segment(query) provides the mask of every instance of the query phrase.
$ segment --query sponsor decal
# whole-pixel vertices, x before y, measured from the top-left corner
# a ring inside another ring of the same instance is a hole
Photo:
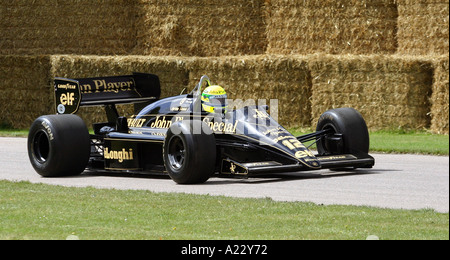
[[[78,86],[78,82],[74,81],[68,80],[55,79],[54,83],[55,91],[55,106],[57,114],[72,114],[77,112],[80,100],[81,100],[80,94]]]
[[[233,124],[234,123],[218,122],[213,122],[212,123],[211,118],[206,117],[203,121],[204,122],[211,128],[211,130],[217,133],[217,132],[224,133],[236,133],[237,123],[238,125],[238,120]]]
[[[66,110],[65,106],[61,104],[60,103],[57,107],[57,112],[60,114],[64,114]]]
[[[150,127],[152,128],[167,129],[171,127],[172,123],[172,121],[170,120],[166,120],[166,117],[164,116],[163,115],[162,120],[160,116],[157,116],[155,122],[151,123]]]
[[[57,88],[60,89],[71,90],[75,90],[77,87],[78,86],[68,83],[66,84],[57,84]]]
[[[146,119],[127,119],[128,127],[134,127],[139,128],[143,126],[146,121]]]
[[[243,175],[247,175],[248,173],[248,172],[247,168],[233,161],[229,160],[224,160],[222,161],[221,174]]]
[[[308,150],[304,150],[302,151],[298,151],[295,153],[295,157],[300,159],[301,158],[310,157],[314,157],[313,153]]]
[[[357,159],[358,158],[353,155],[349,154],[344,154],[346,155],[334,155],[318,157],[317,159],[320,161],[324,161],[339,160]]]
[[[60,104],[65,105],[63,106],[69,105],[67,106],[72,106],[74,102],[75,98],[75,93],[66,92],[68,93],[61,94],[60,99]]]
[[[134,160],[133,149],[129,148],[131,149],[126,150],[124,147],[121,151],[117,151],[113,150],[110,151],[108,147],[107,146],[104,150],[104,158],[110,160],[116,160],[120,163],[124,162],[125,161],[130,161]]]
[[[236,130],[238,123],[237,119],[235,123],[223,122],[213,122],[214,118],[207,117],[203,119],[203,122],[207,124],[210,128],[210,129],[216,133],[225,133],[229,134],[236,133]],[[181,117],[177,116],[172,118],[172,120],[168,120],[165,116],[161,116],[157,115],[156,120],[149,125],[152,128],[163,129],[167,129],[171,127],[174,121],[175,122],[184,120],[184,117]],[[138,119],[133,119],[136,120]]]
[[[90,84],[84,84],[80,85],[81,93],[84,94],[94,93],[107,92],[119,93],[120,92],[133,91],[134,89],[135,84],[133,80],[117,81],[108,81],[108,82],[104,79],[95,79],[94,81],[93,79],[94,87]]]
[[[42,125],[46,130],[46,131],[48,134],[50,142],[52,140],[54,140],[54,136],[52,132],[50,127],[46,121],[44,121],[43,120]]]
[[[136,170],[140,169],[139,158],[139,148],[137,143],[132,142],[128,142],[121,140],[115,140],[105,139],[105,144],[103,154],[105,161],[105,169],[114,170]]]
[[[254,109],[255,115],[253,115],[254,118],[259,119],[268,119],[269,117],[269,115],[265,112],[258,109]]]
[[[230,170],[231,174],[235,174],[236,172],[235,173],[236,167],[236,165],[235,164],[231,162]]]

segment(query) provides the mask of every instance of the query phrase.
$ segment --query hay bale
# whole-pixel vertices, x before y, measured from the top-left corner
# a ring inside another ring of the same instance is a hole
[[[398,23],[398,52],[404,54],[420,55],[423,54],[444,54],[448,55],[449,51],[449,0],[398,0],[398,10],[399,14]]]
[[[341,107],[352,107],[360,111],[366,120],[369,127],[373,129],[388,128],[408,128],[421,129],[430,127],[430,118],[428,114],[430,110],[429,98],[431,94],[432,74],[432,67],[430,62],[425,59],[412,57],[392,56],[362,56],[346,55],[334,56],[329,55],[325,56],[312,56],[310,62],[312,81],[312,126],[316,123],[320,115],[326,110]]]
[[[308,54],[317,53],[340,54],[388,54],[396,52],[396,45],[397,11],[396,0],[371,0],[367,1],[353,0],[304,0],[300,1],[282,0],[272,0],[267,3],[268,9],[266,34],[268,43],[267,53],[282,54]]]
[[[0,8],[0,54],[95,54],[99,55],[112,54],[128,54],[135,45],[135,0],[112,0],[108,1],[100,0],[60,0],[56,1],[38,0],[16,0],[14,1],[1,1]]]
[[[447,56],[435,60],[434,63],[435,70],[434,72],[433,89],[433,93],[431,99],[432,106],[431,109],[431,132],[439,134],[449,134],[449,57]]]
[[[149,55],[169,55],[202,56],[240,55],[261,54],[265,52],[266,42],[264,32],[265,28],[262,14],[263,10],[263,0],[231,0],[227,1],[217,0],[185,0],[181,1],[175,0],[160,1],[156,0],[138,0],[139,13],[137,21],[137,47],[134,53]]]
[[[0,124],[6,125],[14,128],[21,129],[29,128],[33,121],[41,115],[51,113],[54,100],[51,96],[50,79],[49,70],[50,72],[50,58],[47,56],[0,56]]]
[[[80,56],[56,55],[51,57],[51,77],[83,78],[122,75],[129,75],[135,72],[152,73],[158,75],[160,79],[162,92],[160,97],[165,97],[177,95],[184,89],[188,81],[188,73],[185,68],[185,60],[179,57],[161,57],[139,56]],[[95,122],[102,122],[106,120],[106,116],[102,107],[80,108],[79,115],[83,118],[88,125],[90,125]],[[118,107],[120,115],[129,116],[134,114],[133,105],[123,105]]]
[[[198,82],[202,75],[208,75],[213,84],[218,84],[225,88],[228,94],[228,98],[233,100],[240,99],[245,103],[238,103],[236,109],[244,105],[259,104],[260,99],[264,101],[269,105],[271,99],[278,99],[278,114],[272,114],[272,116],[277,117],[280,123],[287,127],[294,126],[307,126],[310,122],[310,76],[305,58],[301,57],[261,55],[254,55],[256,56],[202,58],[194,59],[187,63],[187,67],[190,73],[189,78],[189,90],[191,90]]]

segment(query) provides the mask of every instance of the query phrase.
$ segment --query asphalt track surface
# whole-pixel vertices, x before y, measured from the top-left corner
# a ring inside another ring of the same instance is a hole
[[[235,197],[262,198],[271,198],[277,201],[298,201],[313,202],[319,204],[360,205],[399,209],[433,209],[439,212],[449,213],[449,156],[441,156],[372,154],[376,160],[376,166],[372,169],[368,169],[345,172],[334,172],[327,170],[273,175],[262,178],[240,179],[234,179],[212,178],[204,184],[198,185],[177,185],[169,177],[161,176],[87,173],[75,177],[55,178],[42,178],[33,170],[28,158],[25,138],[0,138],[0,180],[21,181],[76,187],[86,187],[145,190],[156,192],[172,192],[198,194],[221,195]]]

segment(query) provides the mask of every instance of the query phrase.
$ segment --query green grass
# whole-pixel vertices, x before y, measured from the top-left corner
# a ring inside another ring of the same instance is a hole
[[[156,193],[141,191],[102,190],[91,188],[70,188],[23,182],[0,181],[0,239],[65,239],[72,234],[82,239],[149,239],[153,240],[192,239],[311,239],[365,239],[371,234],[383,239],[449,239],[449,214],[442,214],[429,210],[411,211],[348,206],[323,206],[310,203],[292,202],[275,202],[269,199],[243,199],[182,194]],[[422,131],[378,131],[371,133],[371,152],[406,153],[417,153],[443,155],[449,155],[449,135],[435,135]],[[29,134],[26,130],[9,130],[0,128],[0,136],[25,137]],[[293,134],[298,135],[311,132],[311,129],[293,129]]]
[[[293,239],[365,239],[371,234],[383,239],[449,239],[449,214],[437,213],[431,210],[397,210],[350,206],[327,206],[297,202],[275,202],[269,199],[244,199],[198,195],[159,193],[154,193],[147,191],[128,191],[87,188],[71,188],[24,182],[0,181],[0,239],[65,239],[72,234],[81,239],[138,239],[161,240],[198,239],[202,240],[217,239],[229,240],[240,239],[284,240]]]
[[[27,137],[28,135],[28,131],[26,130],[21,130],[5,129],[1,129],[0,127],[0,137]]]
[[[380,131],[374,131],[370,132],[370,152],[395,153],[425,154],[436,155],[449,155],[449,135],[440,135],[428,133],[427,131],[417,131],[395,130],[384,130]],[[296,136],[312,132],[312,129],[304,128],[290,130]]]
[[[411,131],[407,132],[397,131],[379,131],[371,133],[370,137],[371,143],[371,150],[373,151],[391,153],[416,153],[421,154],[444,155],[449,155],[449,135],[441,135],[431,134],[424,131]]]

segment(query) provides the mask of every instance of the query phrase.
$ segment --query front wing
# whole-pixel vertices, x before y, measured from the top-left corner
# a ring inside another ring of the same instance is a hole
[[[231,176],[250,177],[262,174],[307,171],[316,170],[307,167],[304,165],[299,163],[295,164],[283,164],[274,161],[246,163],[241,163],[228,159],[223,159],[221,166],[221,174]],[[374,158],[368,154],[362,155],[342,154],[344,155],[338,155],[316,156],[316,158],[321,162],[321,169],[365,168],[372,168],[375,162]]]

